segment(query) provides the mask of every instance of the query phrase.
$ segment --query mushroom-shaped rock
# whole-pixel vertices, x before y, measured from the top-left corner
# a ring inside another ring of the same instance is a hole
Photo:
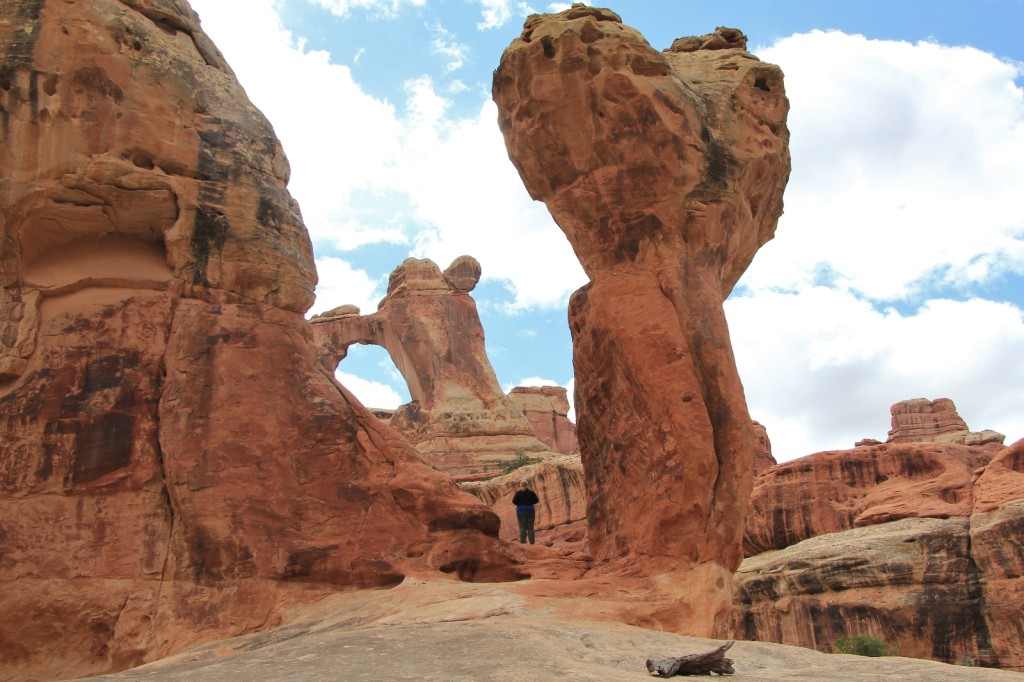
[[[729,574],[740,564],[744,514],[752,483],[753,434],[721,304],[760,247],[774,235],[790,167],[786,121],[788,109],[780,70],[738,47],[684,52],[658,52],[611,11],[577,5],[559,14],[530,16],[521,35],[504,52],[492,84],[508,152],[532,197],[544,201],[567,237],[591,281],[570,300],[569,317],[574,346],[578,438],[585,471],[590,550],[595,559],[639,571],[670,565],[704,586],[679,610],[691,633],[721,633],[729,608]]]

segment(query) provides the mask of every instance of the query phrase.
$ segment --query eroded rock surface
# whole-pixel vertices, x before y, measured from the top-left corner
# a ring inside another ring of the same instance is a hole
[[[850,450],[822,452],[779,464],[762,473],[757,479],[750,500],[744,544],[746,556],[784,547],[818,535],[910,517],[969,517],[973,503],[972,481],[975,471],[989,462],[994,453],[984,448],[928,443],[864,446]]]
[[[513,401],[502,391],[486,353],[483,328],[474,301],[469,294],[482,274],[478,261],[467,255],[457,258],[444,272],[431,260],[408,259],[391,273],[387,295],[374,314],[361,315],[355,306],[344,306],[313,318],[312,325],[323,367],[332,373],[353,343],[372,344],[385,347],[407,383],[412,401],[393,414],[389,422],[407,436],[433,465],[454,475],[495,471],[501,462],[513,459],[520,453],[530,456],[550,456],[547,446],[535,437],[533,427]]]
[[[884,640],[904,656],[991,667],[1008,663],[994,653],[993,642],[998,635],[987,620],[987,607],[981,591],[984,580],[972,557],[968,518],[947,519],[906,519],[814,537],[779,551],[767,552],[745,560],[736,575],[737,635],[747,639],[790,644],[834,652],[837,639],[865,633]]]
[[[569,405],[566,389],[560,386],[520,387],[512,388],[508,396],[520,409],[533,427],[535,435],[552,451],[563,454],[575,454],[579,452],[575,424],[568,419]]]
[[[930,442],[938,442],[980,446],[990,444],[1001,447],[1006,437],[992,430],[971,432],[957,411],[954,402],[947,398],[932,400],[921,398],[898,402],[890,410],[892,427],[887,436],[887,443]]]
[[[709,634],[727,627],[730,574],[740,563],[744,513],[752,481],[753,434],[721,304],[761,245],[773,237],[789,172],[787,110],[781,70],[738,48],[659,53],[612,11],[578,5],[558,14],[530,16],[521,35],[504,52],[492,85],[508,152],[532,197],[545,202],[580,260],[591,282],[572,297],[569,314],[574,346],[577,425],[588,499],[589,547],[595,559],[624,570],[654,574],[669,565],[691,579],[700,598],[676,602],[676,623],[691,633]]]
[[[178,0],[96,0],[85,2],[17,1],[0,4],[0,518],[0,669],[34,679],[79,676],[127,667],[194,643],[274,625],[286,602],[316,598],[337,586],[385,586],[417,573],[442,571],[469,579],[508,579],[518,575],[498,548],[498,517],[427,465],[395,431],[380,423],[320,367],[304,312],[312,302],[315,274],[310,243],[297,206],[286,190],[288,163],[268,121],[254,108],[185,2]]]
[[[587,525],[582,464],[578,456],[565,455],[547,459],[542,462],[525,466],[506,475],[489,480],[464,482],[459,487],[479,498],[501,518],[501,538],[509,540],[518,540],[518,526],[514,505],[510,501],[524,479],[538,495],[540,502],[537,506],[536,527],[536,542],[545,546],[579,550],[583,548]]]

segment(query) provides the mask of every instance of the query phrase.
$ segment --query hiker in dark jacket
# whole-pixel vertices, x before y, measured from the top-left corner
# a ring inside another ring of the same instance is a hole
[[[535,505],[539,503],[539,498],[535,492],[529,488],[527,482],[523,481],[519,489],[512,498],[512,503],[516,506],[520,537],[520,543],[525,543],[528,537],[530,545],[535,543],[534,525],[535,521]]]

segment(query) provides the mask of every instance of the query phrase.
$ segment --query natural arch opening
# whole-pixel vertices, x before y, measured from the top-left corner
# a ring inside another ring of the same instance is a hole
[[[335,370],[335,375],[339,382],[354,394],[364,406],[389,418],[395,409],[411,400],[409,388],[387,350],[380,346],[368,344],[355,343],[348,347],[346,356],[338,364]]]

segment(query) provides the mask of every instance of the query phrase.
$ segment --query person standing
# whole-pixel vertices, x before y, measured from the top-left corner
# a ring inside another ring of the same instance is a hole
[[[519,489],[512,498],[512,502],[516,507],[520,536],[520,543],[525,543],[528,539],[530,544],[534,544],[535,540],[534,526],[535,522],[535,505],[539,503],[539,498],[524,479]]]

